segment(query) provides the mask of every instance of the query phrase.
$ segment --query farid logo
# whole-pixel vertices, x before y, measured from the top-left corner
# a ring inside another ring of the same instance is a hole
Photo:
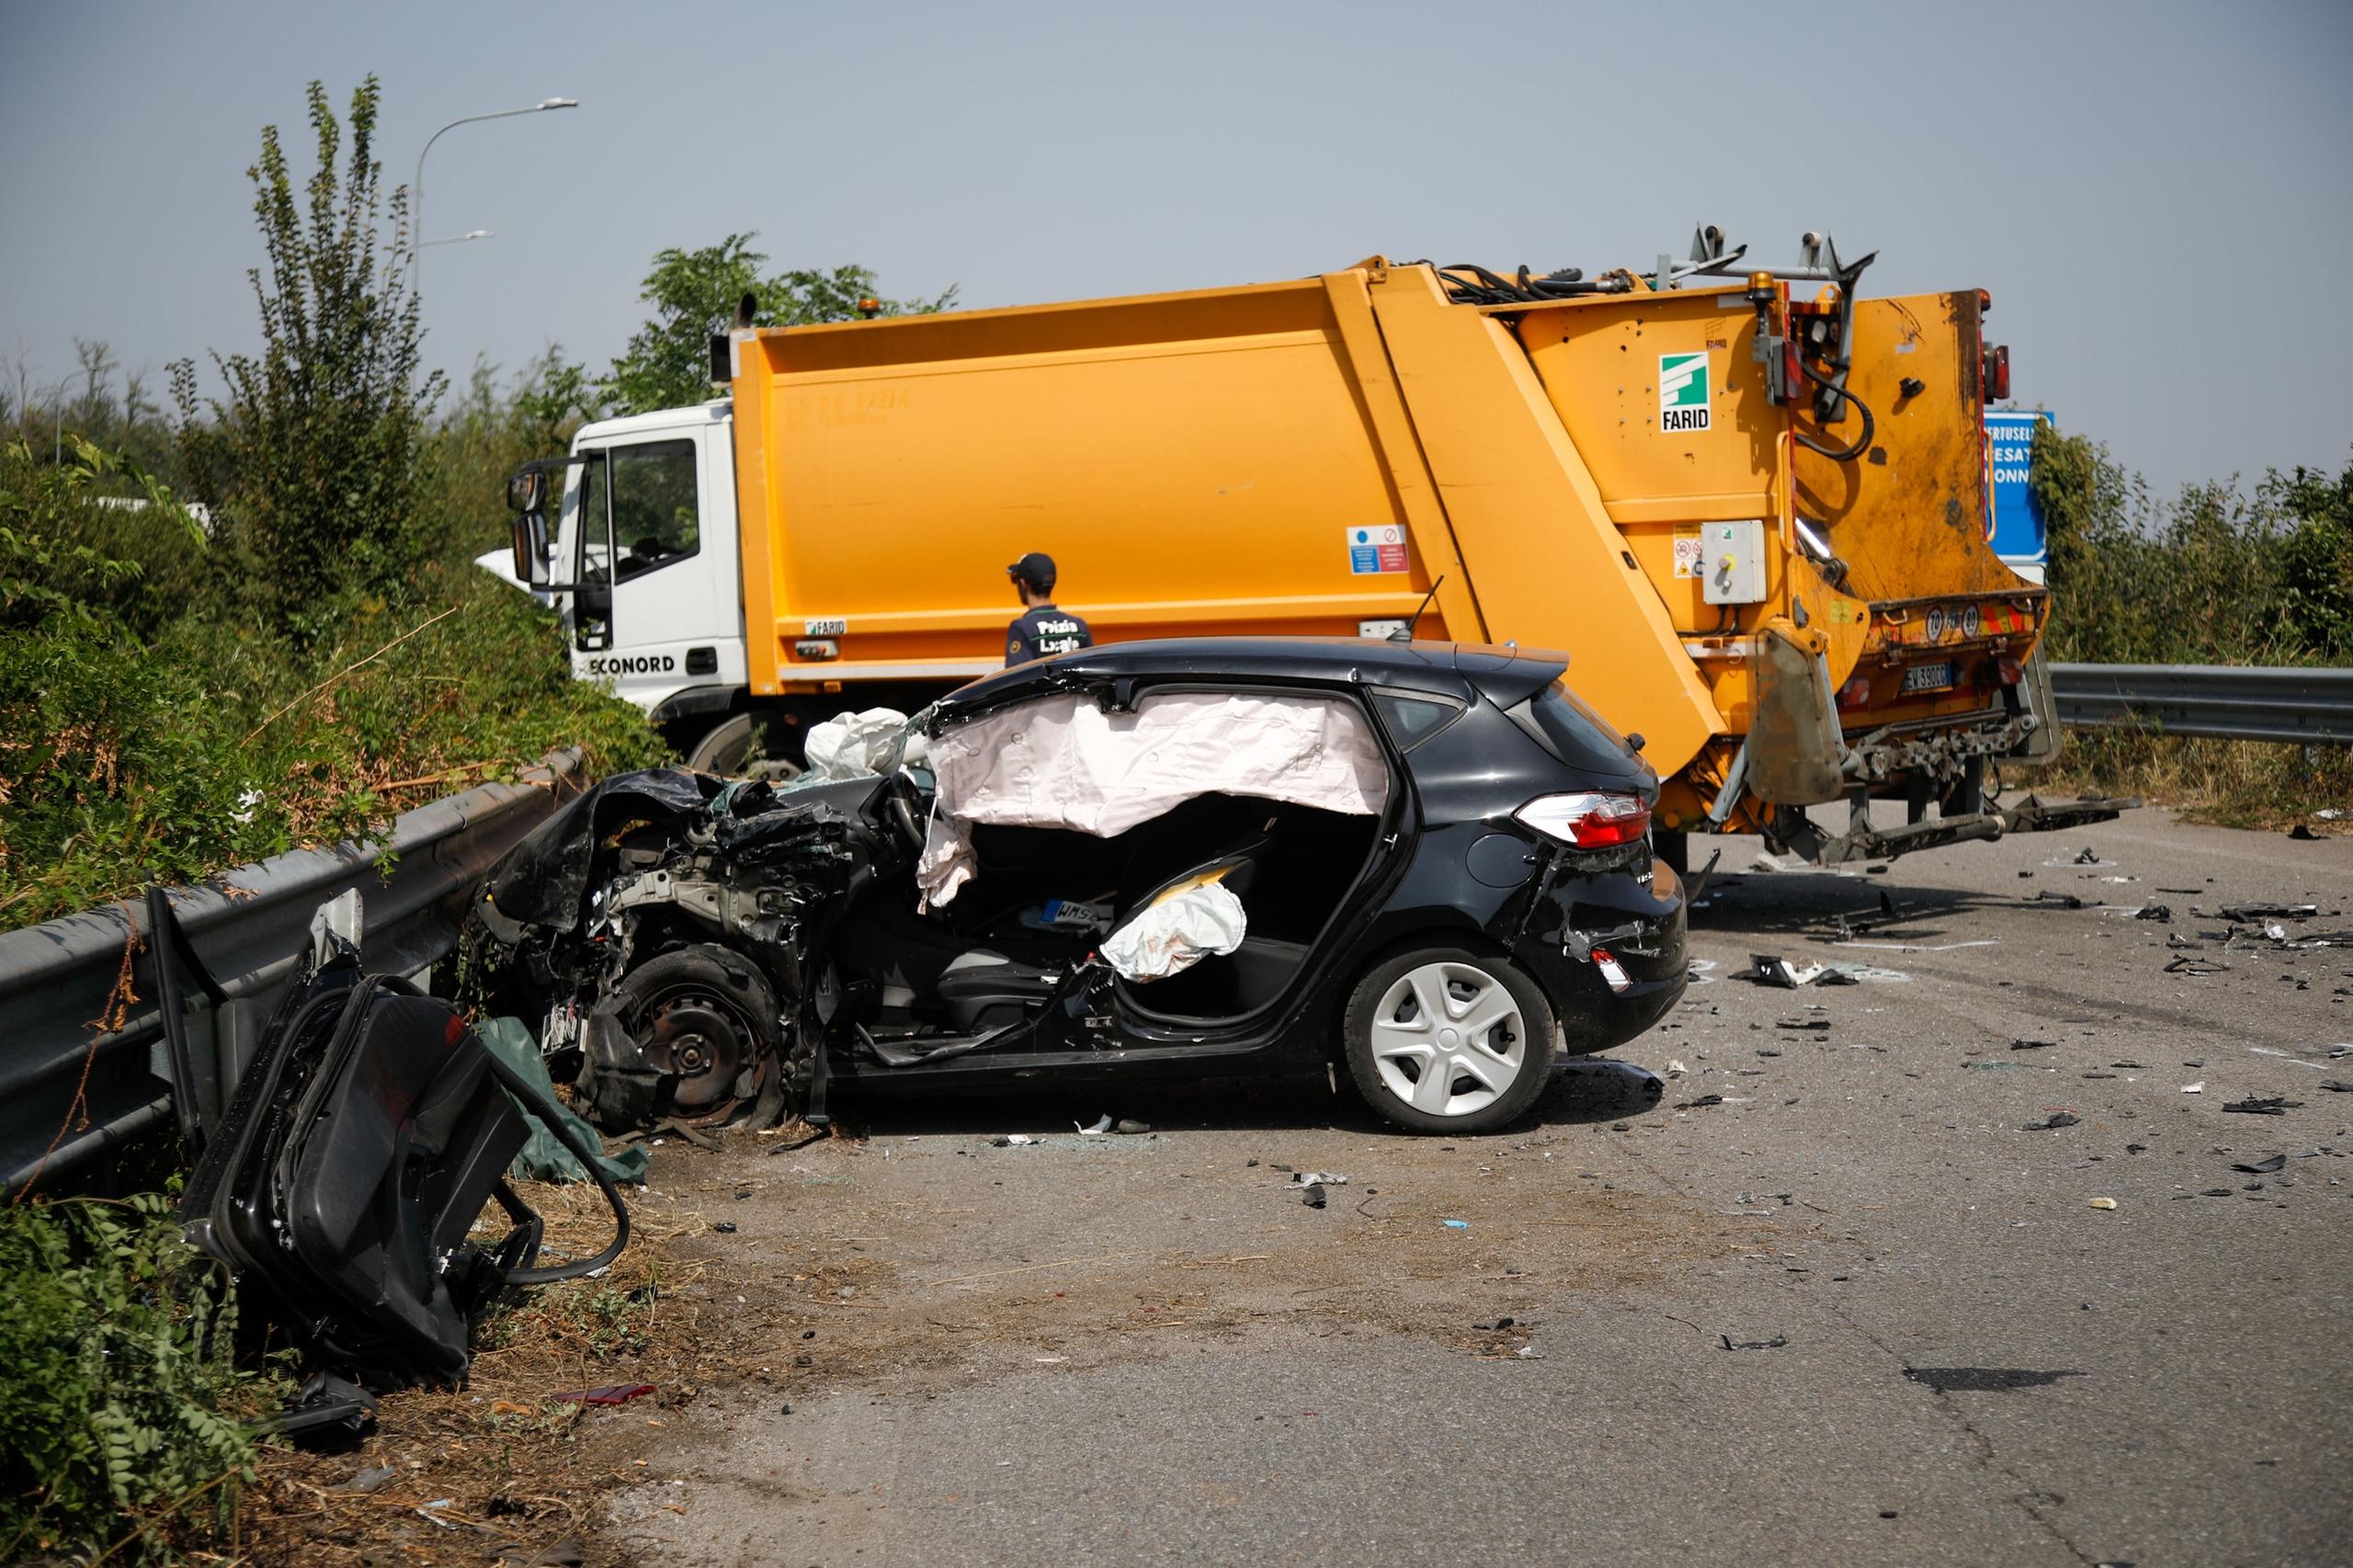
[[[1703,352],[1661,355],[1659,372],[1660,427],[1663,432],[1705,431],[1711,427],[1711,416],[1708,355]]]

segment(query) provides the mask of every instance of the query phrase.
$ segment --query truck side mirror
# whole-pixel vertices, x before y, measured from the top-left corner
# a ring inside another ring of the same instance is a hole
[[[517,514],[511,521],[512,566],[516,579],[535,588],[545,587],[550,582],[549,551],[544,513],[535,509]]]
[[[511,474],[506,483],[506,503],[510,510],[519,514],[544,510],[544,474],[541,471],[525,469]]]

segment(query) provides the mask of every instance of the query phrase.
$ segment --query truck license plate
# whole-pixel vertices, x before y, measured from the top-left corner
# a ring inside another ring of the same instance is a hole
[[[1914,665],[1904,669],[1901,690],[1905,694],[1949,689],[1953,685],[1953,666],[1950,661]]]

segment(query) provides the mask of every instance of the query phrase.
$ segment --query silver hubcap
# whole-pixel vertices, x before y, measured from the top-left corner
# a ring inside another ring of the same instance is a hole
[[[1415,968],[1394,983],[1383,995],[1370,1028],[1371,1056],[1382,1083],[1399,1100],[1432,1116],[1461,1117],[1491,1105],[1516,1083],[1526,1059],[1526,1033],[1519,1007],[1503,983],[1477,966],[1435,961]]]

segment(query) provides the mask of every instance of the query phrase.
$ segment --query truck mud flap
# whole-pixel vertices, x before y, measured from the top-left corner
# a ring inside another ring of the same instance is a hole
[[[1841,772],[1845,750],[1836,720],[1834,697],[1822,657],[1769,626],[1756,637],[1754,670],[1757,698],[1745,746],[1747,787],[1759,798],[1777,806],[1802,806],[1837,800],[1846,790]]]

